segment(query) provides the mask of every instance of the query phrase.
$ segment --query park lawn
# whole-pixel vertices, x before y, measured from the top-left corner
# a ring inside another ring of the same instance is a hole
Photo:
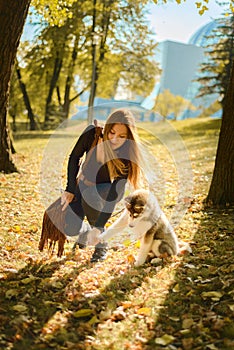
[[[0,262],[1,266],[0,311],[0,349],[97,349],[129,350],[152,349],[192,349],[229,350],[234,349],[234,261],[233,257],[234,235],[234,209],[230,207],[226,209],[205,208],[203,203],[208,191],[213,170],[220,125],[220,120],[206,119],[194,119],[163,124],[151,123],[140,123],[139,135],[150,145],[150,150],[156,161],[151,156],[147,169],[155,170],[157,176],[153,181],[153,189],[168,217],[174,218],[176,214],[180,218],[176,231],[180,239],[190,244],[193,253],[185,251],[180,256],[166,259],[158,264],[148,263],[138,268],[133,267],[134,256],[137,252],[138,245],[128,232],[123,233],[123,238],[111,242],[107,261],[95,264],[89,263],[93,248],[72,253],[72,240],[66,243],[64,257],[56,258],[56,251],[52,254],[46,250],[39,252],[38,248],[43,212],[47,203],[59,195],[59,187],[64,187],[66,162],[58,164],[66,156],[74,138],[74,133],[64,134],[60,129],[52,141],[48,132],[26,132],[15,135],[15,162],[20,172],[7,175],[0,173],[0,201],[1,239]],[[48,181],[48,186],[40,179],[43,175]],[[56,164],[49,162],[52,157]],[[178,197],[181,187],[183,194]],[[169,143],[174,137],[174,143]]]

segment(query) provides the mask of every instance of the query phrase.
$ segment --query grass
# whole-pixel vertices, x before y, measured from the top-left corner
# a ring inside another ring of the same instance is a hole
[[[43,212],[47,203],[59,195],[58,187],[64,187],[67,155],[75,139],[75,134],[70,129],[66,135],[61,131],[51,140],[50,133],[22,133],[15,138],[16,155],[15,162],[20,172],[8,175],[0,174],[0,198],[1,241],[0,262],[1,266],[0,311],[0,347],[7,349],[92,349],[96,350],[111,349],[115,350],[188,349],[230,350],[234,348],[234,303],[233,252],[234,208],[223,210],[204,208],[202,202],[208,191],[213,170],[220,125],[220,120],[196,119],[177,122],[170,125],[151,123],[140,124],[139,134],[143,140],[150,143],[149,164],[145,167],[157,175],[151,182],[152,190],[159,196],[164,210],[169,217],[181,217],[175,231],[180,239],[189,243],[192,249],[192,254],[188,252],[177,257],[166,259],[158,265],[148,263],[138,269],[132,266],[133,257],[137,252],[138,246],[128,232],[124,233],[123,241],[116,239],[111,243],[107,261],[90,265],[91,248],[71,254],[72,240],[65,245],[65,255],[60,259],[46,251],[40,253],[38,249]],[[42,174],[48,180],[49,186],[41,182]],[[193,181],[186,187],[190,175],[192,170]]]

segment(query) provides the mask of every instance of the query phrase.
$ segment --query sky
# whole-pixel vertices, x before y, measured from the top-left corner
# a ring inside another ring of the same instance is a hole
[[[209,9],[202,15],[198,15],[198,10],[195,4],[196,0],[187,0],[186,2],[182,2],[179,6],[174,0],[173,2],[161,5],[157,5],[152,2],[150,6],[150,13],[149,18],[151,25],[153,29],[156,34],[156,40],[158,41],[169,40],[182,42],[187,43],[192,35],[201,27],[216,18],[220,17],[222,15],[224,8],[217,5],[215,0],[210,0],[208,5]]]
[[[202,15],[198,15],[198,10],[195,4],[196,0],[187,0],[178,5],[175,0],[172,1],[168,0],[169,3],[161,5],[156,5],[152,0],[149,9],[150,13],[149,18],[152,28],[156,35],[156,41],[170,40],[188,43],[189,39],[196,31],[198,29],[212,20],[220,16],[223,12],[223,8],[216,4],[216,0],[209,0],[209,10]],[[26,23],[23,35],[23,39],[31,39],[33,36],[33,27]]]

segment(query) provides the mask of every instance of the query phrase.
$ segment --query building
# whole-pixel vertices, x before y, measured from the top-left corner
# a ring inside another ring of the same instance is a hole
[[[161,117],[156,113],[152,111],[158,94],[167,89],[174,95],[180,95],[193,104],[197,108],[194,112],[187,108],[180,114],[179,119],[189,118],[198,116],[201,112],[203,108],[207,108],[219,97],[217,94],[209,95],[199,98],[197,97],[200,85],[196,80],[200,76],[199,66],[208,59],[205,54],[205,47],[207,44],[207,38],[218,25],[217,21],[212,21],[202,27],[194,33],[187,44],[173,41],[164,41],[159,43],[155,59],[159,64],[162,71],[159,82],[155,86],[151,94],[146,99],[124,100],[111,100],[96,98],[94,105],[94,117],[98,119],[106,119],[107,115],[115,108],[129,108],[137,114],[137,120],[157,120]],[[81,116],[86,119],[87,113],[87,103],[85,107],[81,107],[73,118],[76,119]],[[220,111],[216,116],[222,115]],[[86,96],[86,101],[89,99]]]
[[[207,108],[219,97],[217,94],[209,95],[199,98],[197,96],[199,91],[200,85],[197,80],[201,73],[200,73],[199,68],[202,63],[206,62],[207,58],[205,54],[205,47],[208,43],[207,38],[218,25],[216,21],[212,21],[202,27],[194,33],[187,44],[173,41],[164,41],[159,44],[159,53],[156,57],[162,70],[160,81],[156,86],[152,94],[145,99],[142,104],[146,108],[153,108],[157,95],[167,89],[173,94],[182,96],[193,104],[197,109],[195,112],[188,109],[182,112],[180,118],[183,119],[193,117],[195,117],[201,113],[202,108]]]

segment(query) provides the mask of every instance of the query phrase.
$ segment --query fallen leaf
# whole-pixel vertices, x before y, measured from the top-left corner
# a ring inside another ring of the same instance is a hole
[[[129,247],[131,243],[131,240],[127,239],[128,240],[123,241],[123,245],[126,247]]]
[[[38,280],[38,278],[32,275],[27,278],[21,280],[22,283],[24,284],[28,284],[36,280],[37,278]]]
[[[162,335],[164,336],[155,339],[155,342],[156,344],[165,346],[172,343],[175,339],[176,338],[172,336],[167,334]]]
[[[137,314],[140,315],[149,316],[151,313],[151,308],[146,307],[142,307],[144,308],[141,308],[137,310]]]
[[[124,310],[133,306],[132,302],[126,301],[127,302],[122,302],[122,304],[121,304],[123,308],[123,310]]]
[[[194,322],[193,319],[189,318],[188,319],[184,319],[182,323],[182,328],[184,329],[188,329],[192,327],[190,326],[192,326]]]
[[[93,325],[94,324],[99,323],[99,320],[95,314],[88,322],[89,325]]]
[[[27,308],[25,305],[21,304],[18,304],[14,306],[13,305],[12,309],[19,312],[24,312],[28,309]]]
[[[135,262],[135,258],[132,254],[128,254],[130,255],[127,255],[127,260],[129,264],[133,264]]]
[[[77,318],[85,317],[89,316],[93,314],[93,310],[91,309],[82,309],[80,310],[79,310],[74,313],[73,314],[74,317]]]
[[[176,293],[178,293],[180,290],[179,284],[177,284],[173,287],[172,291]]]
[[[18,295],[18,290],[14,289],[10,289],[6,291],[5,296],[7,299],[11,299],[16,296]]]
[[[222,299],[223,294],[220,292],[215,291],[212,291],[208,292],[204,292],[201,294],[202,298],[207,299],[205,298],[210,298],[215,301],[218,301],[221,297]]]
[[[207,346],[206,344],[206,348],[210,350],[218,350],[218,348],[213,344],[208,344]]]
[[[140,240],[139,240],[135,242],[134,247],[136,248],[140,248]]]
[[[20,233],[21,231],[21,227],[18,225],[16,225],[12,227],[13,232]]]

